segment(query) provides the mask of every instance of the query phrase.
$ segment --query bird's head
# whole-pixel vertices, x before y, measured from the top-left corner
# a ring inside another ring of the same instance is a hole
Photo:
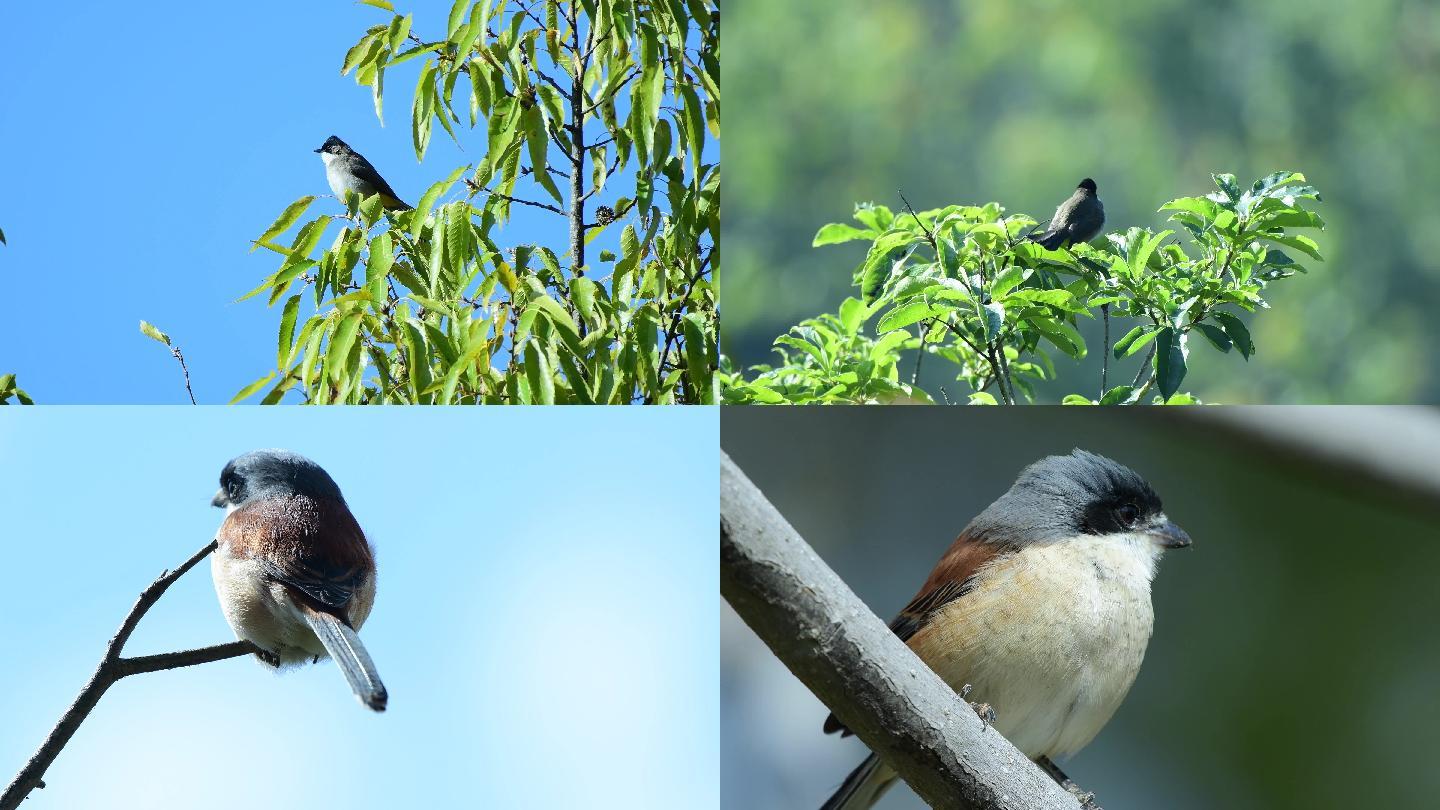
[[[1085,190],[1092,194],[1097,193],[1097,187],[1095,181],[1090,178],[1085,178],[1078,184],[1077,188]]]
[[[342,155],[354,152],[348,145],[336,136],[333,135],[328,137],[321,147],[313,151],[325,155]]]
[[[1008,491],[971,522],[965,532],[1013,546],[1060,541],[1084,535],[1146,543],[1155,552],[1192,545],[1190,536],[1166,517],[1159,497],[1145,480],[1129,468],[1103,456],[1077,449],[1069,455],[1047,457],[1027,467]]]
[[[324,469],[304,456],[286,450],[258,450],[236,457],[225,466],[220,477],[220,488],[212,501],[213,506],[226,508],[231,511],[253,500],[275,497],[283,497],[297,494],[343,502],[343,498],[337,485]]]

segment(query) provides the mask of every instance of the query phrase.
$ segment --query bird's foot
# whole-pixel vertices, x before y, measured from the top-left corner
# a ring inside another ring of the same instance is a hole
[[[278,668],[281,663],[279,656],[266,650],[257,648],[254,654],[261,662],[273,668]]]
[[[991,726],[996,722],[996,714],[993,708],[990,704],[983,702],[971,702],[967,700],[968,705],[973,709],[982,721],[982,730]],[[967,698],[972,689],[971,684],[964,684],[959,693],[963,700]]]
[[[1095,800],[1095,795],[1093,792],[1085,791],[1073,782],[1069,782],[1065,787],[1067,791],[1079,802],[1082,810],[1103,810]]]

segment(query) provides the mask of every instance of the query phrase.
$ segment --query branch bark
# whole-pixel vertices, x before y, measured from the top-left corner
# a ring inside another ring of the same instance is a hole
[[[44,774],[110,686],[127,676],[212,662],[263,651],[245,640],[201,648],[132,658],[121,657],[122,649],[141,619],[173,583],[216,549],[216,542],[212,541],[174,571],[166,571],[143,591],[108,644],[105,653],[91,678],[36,752],[0,796],[0,810],[15,810],[32,790],[44,787]]]
[[[889,630],[813,551],[729,457],[721,452],[721,594],[785,665],[933,808],[973,810],[1077,810],[1078,802],[994,730],[985,727],[972,709]]]

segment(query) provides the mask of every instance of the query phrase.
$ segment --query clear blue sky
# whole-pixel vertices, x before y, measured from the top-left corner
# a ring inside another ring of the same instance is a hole
[[[10,245],[0,247],[0,292],[7,302],[0,338],[0,374],[14,372],[35,400],[48,403],[176,403],[186,401],[179,369],[169,352],[137,331],[142,318],[168,332],[185,353],[200,402],[225,403],[245,385],[274,369],[279,309],[267,309],[263,297],[232,303],[280,265],[278,255],[249,245],[288,204],[304,194],[329,194],[317,148],[330,133],[338,135],[368,158],[411,204],[430,184],[483,157],[484,131],[457,130],[468,149],[461,151],[437,125],[425,163],[417,164],[411,144],[410,107],[421,58],[386,71],[385,127],[375,118],[369,90],[338,74],[345,52],[372,25],[389,20],[388,13],[356,3],[259,1],[236,4],[182,3],[140,6],[102,2],[16,4],[7,8],[0,38],[0,223]],[[514,220],[494,236],[501,245],[538,243],[564,250],[565,220],[549,213],[514,205]],[[397,12],[414,14],[417,34],[442,37],[451,2],[399,2]],[[590,201],[592,207],[634,190],[619,183]],[[612,226],[589,249],[613,248],[620,229]],[[310,213],[340,212],[338,201],[321,198]],[[719,159],[713,141],[706,159]]]
[[[27,808],[344,807],[718,808],[718,594],[715,559],[718,423],[717,409],[233,409],[180,407],[0,409],[0,649],[7,651],[0,672],[0,784],[7,784],[82,686],[141,588],[209,542],[223,515],[209,505],[225,460],[250,449],[277,445],[309,455],[333,474],[378,551],[377,607],[361,633],[390,691],[390,710],[378,716],[359,706],[330,661],[275,675],[248,658],[135,677],[114,686],[58,759]],[[174,585],[139,626],[126,651],[140,655],[231,640],[204,563]],[[637,435],[660,451],[635,453]]]

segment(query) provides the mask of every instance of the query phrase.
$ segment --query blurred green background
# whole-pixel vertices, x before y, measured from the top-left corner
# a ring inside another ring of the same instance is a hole
[[[903,608],[966,522],[1007,489],[1021,468],[1041,457],[1083,447],[1129,465],[1153,484],[1169,516],[1194,537],[1194,548],[1165,555],[1153,587],[1156,627],[1137,681],[1112,721],[1087,748],[1060,764],[1108,810],[1305,810],[1433,807],[1440,788],[1440,696],[1440,645],[1434,618],[1440,614],[1440,543],[1433,542],[1440,504],[1369,477],[1407,463],[1411,480],[1438,490],[1433,460],[1440,444],[1440,411],[1430,409],[1346,408],[1143,409],[1136,411],[1081,408],[968,409],[854,408],[723,408],[721,445],[819,554],[884,621]],[[819,807],[865,754],[863,743],[822,734],[826,709],[726,605],[721,620],[722,807],[740,810],[802,810]],[[1269,444],[1297,422],[1353,447],[1353,464],[1337,465],[1303,454],[1324,443]],[[878,806],[884,810],[918,810],[925,805],[901,785]],[[1244,411],[1257,422],[1246,435],[1222,424],[1222,411]]]
[[[1111,228],[1164,225],[1156,209],[1171,198],[1213,192],[1211,172],[1234,172],[1245,186],[1272,170],[1301,170],[1322,193],[1327,231],[1316,235],[1327,261],[1268,290],[1274,310],[1249,318],[1259,353],[1247,363],[1196,340],[1185,387],[1210,402],[1440,402],[1440,372],[1431,358],[1440,285],[1432,223],[1440,220],[1440,4],[1427,0],[1220,2],[1076,3],[1036,0],[996,3],[925,0],[886,4],[859,0],[730,0],[725,23],[731,50],[723,71],[731,106],[725,127],[730,156],[724,241],[728,255],[723,349],[739,366],[772,361],[770,341],[804,317],[835,311],[864,252],[862,243],[813,249],[809,244],[821,224],[849,220],[854,202],[873,201],[901,210],[898,189],[919,209],[992,200],[1045,221],[1083,176],[1096,178]],[[1080,378],[1060,364],[1073,384],[1043,389],[1047,398],[1092,389],[1098,377],[1099,324],[1086,323],[1091,352]],[[921,387],[957,389],[943,362],[931,361]]]

